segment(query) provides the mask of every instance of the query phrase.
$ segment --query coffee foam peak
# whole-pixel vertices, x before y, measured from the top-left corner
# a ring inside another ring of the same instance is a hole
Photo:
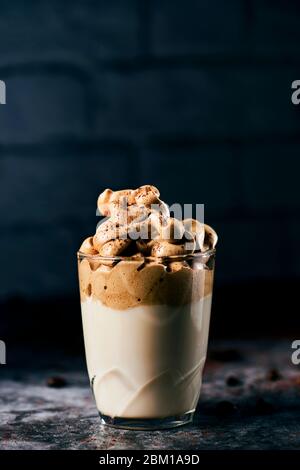
[[[84,240],[80,248],[80,252],[87,255],[98,255],[107,257],[140,255],[158,257],[158,258],[197,252],[204,252],[215,247],[217,242],[217,234],[211,227],[196,220],[189,218],[181,220],[171,217],[169,207],[160,198],[160,191],[153,185],[144,185],[134,190],[128,189],[116,191],[105,189],[99,196],[97,203],[99,213],[106,217],[98,225],[95,235]]]

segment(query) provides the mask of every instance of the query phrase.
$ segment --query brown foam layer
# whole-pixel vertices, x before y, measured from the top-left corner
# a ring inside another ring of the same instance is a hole
[[[167,265],[157,262],[145,263],[144,259],[136,261],[130,260],[122,260],[112,267],[101,264],[95,268],[95,261],[85,258],[79,261],[79,273],[81,300],[83,301],[90,297],[98,300],[105,305],[115,309],[122,310],[142,304],[152,304],[183,305],[197,300],[212,293],[213,277],[213,270],[209,269],[204,265],[191,266],[185,261],[172,262]]]

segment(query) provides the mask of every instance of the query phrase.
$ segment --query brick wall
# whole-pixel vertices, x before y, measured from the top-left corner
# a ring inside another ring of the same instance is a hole
[[[300,138],[300,109],[290,104],[291,82],[300,78],[300,3],[295,0],[217,0],[209,1],[189,0],[75,0],[71,1],[3,0],[0,6],[0,78],[7,84],[7,104],[0,107],[0,215],[3,277],[0,286],[0,299],[17,295],[33,297],[74,294],[77,290],[75,252],[84,236],[93,232],[96,223],[95,204],[98,193],[108,185],[115,188],[146,183],[157,184],[167,202],[204,202],[206,206],[206,221],[215,226],[220,235],[217,281],[220,285],[261,279],[300,278],[298,250],[300,193],[298,189]],[[285,248],[291,249],[295,256],[281,254]]]

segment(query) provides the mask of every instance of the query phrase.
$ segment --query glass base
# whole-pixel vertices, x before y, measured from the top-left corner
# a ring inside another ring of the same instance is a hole
[[[194,411],[190,411],[180,415],[170,417],[160,418],[135,418],[115,417],[113,418],[99,413],[102,425],[103,424],[111,427],[130,430],[152,430],[169,429],[174,428],[185,425],[193,421]]]

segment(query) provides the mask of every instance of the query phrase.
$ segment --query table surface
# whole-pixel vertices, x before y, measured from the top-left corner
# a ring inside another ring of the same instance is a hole
[[[300,367],[291,363],[291,341],[275,341],[216,343],[210,346],[200,400],[193,424],[172,430],[144,432],[113,429],[101,425],[89,386],[83,359],[64,359],[59,362],[41,359],[33,354],[27,367],[9,363],[0,367],[0,449],[147,449],[189,450],[211,449],[300,449]]]

